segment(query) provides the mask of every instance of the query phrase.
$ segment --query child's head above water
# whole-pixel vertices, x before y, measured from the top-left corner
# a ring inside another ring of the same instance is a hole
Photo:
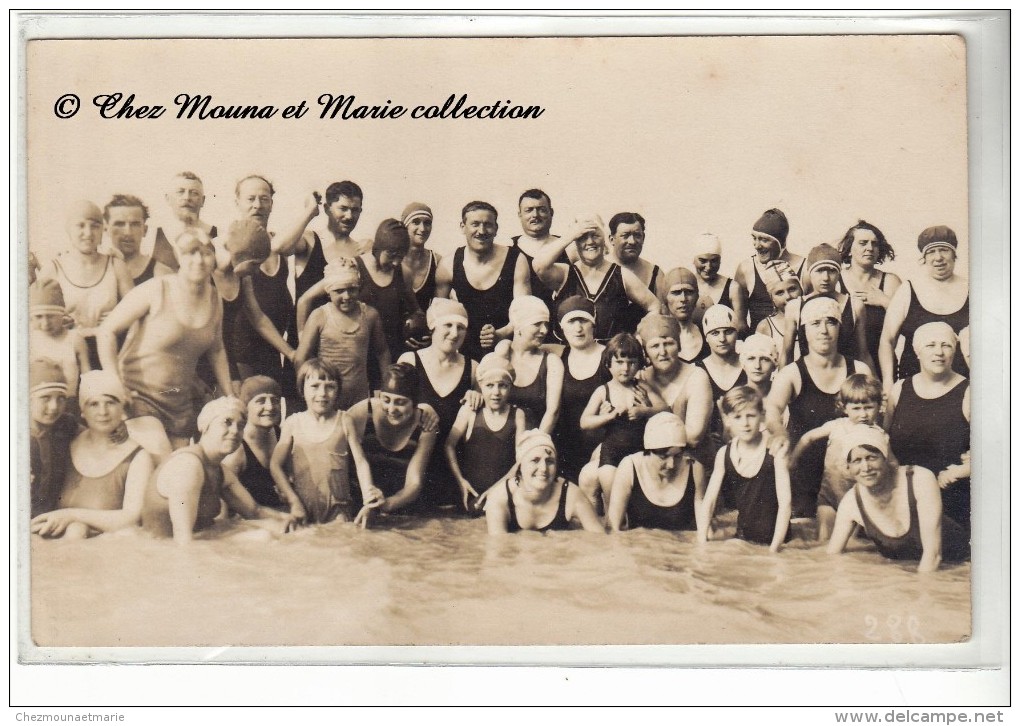
[[[335,409],[342,385],[342,377],[338,369],[332,364],[319,358],[314,358],[305,362],[298,371],[298,385],[310,410],[319,410],[328,402],[329,407]]]
[[[762,395],[756,388],[749,386],[738,386],[728,391],[722,396],[720,405],[726,426],[733,437],[742,440],[753,440],[761,433],[761,424],[764,418],[764,405]]]
[[[882,410],[884,398],[881,382],[876,378],[868,374],[857,373],[848,376],[841,386],[836,398],[836,405],[839,410],[850,419],[852,423],[873,425],[877,423],[878,417]]]
[[[31,362],[29,367],[30,379],[30,414],[33,422],[43,426],[49,426],[55,423],[64,412],[68,390],[68,386],[66,378],[61,367],[49,359],[39,359]]]
[[[614,379],[621,383],[633,380],[645,362],[643,347],[636,337],[629,333],[619,333],[609,341],[602,355],[603,364],[612,375]]]
[[[508,402],[510,389],[514,382],[515,372],[510,359],[501,352],[493,352],[484,356],[476,369],[476,379],[486,405],[490,410],[499,410]]]

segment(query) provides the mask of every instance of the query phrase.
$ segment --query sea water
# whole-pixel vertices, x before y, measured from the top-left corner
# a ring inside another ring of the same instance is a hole
[[[936,574],[917,576],[916,563],[885,561],[866,541],[853,540],[844,556],[828,556],[808,528],[795,528],[796,537],[776,555],[764,547],[732,539],[698,545],[693,534],[640,529],[606,536],[578,531],[487,536],[484,520],[459,518],[417,519],[394,516],[382,519],[380,528],[365,531],[344,522],[318,526],[283,535],[237,521],[222,523],[186,547],[153,538],[137,529],[83,541],[51,541],[33,537],[30,547],[31,634],[38,646],[506,645],[800,643],[948,643],[967,639],[971,631],[970,564],[943,566]],[[725,519],[720,536],[732,536],[733,518]]]

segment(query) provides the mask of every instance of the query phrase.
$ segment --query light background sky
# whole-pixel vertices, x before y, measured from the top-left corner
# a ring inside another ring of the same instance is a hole
[[[935,223],[953,226],[965,249],[967,232],[965,45],[958,36],[672,38],[31,41],[28,46],[29,242],[43,259],[64,247],[63,211],[74,199],[87,198],[102,206],[114,192],[135,193],[148,203],[157,224],[168,212],[163,196],[173,173],[187,168],[203,178],[208,199],[202,218],[224,227],[232,218],[234,182],[251,172],[266,175],[278,189],[271,228],[299,214],[304,196],[342,178],[354,180],[365,190],[364,212],[354,236],[371,239],[377,224],[412,200],[428,203],[436,214],[431,246],[443,254],[464,242],[458,227],[460,207],[472,199],[490,200],[500,211],[501,241],[520,233],[516,201],[521,190],[537,186],[550,193],[556,213],[553,231],[562,230],[576,214],[638,211],[648,220],[647,257],[667,268],[690,263],[687,242],[700,232],[713,231],[724,240],[723,273],[731,275],[740,258],[750,255],[750,228],[764,210],[777,205],[790,219],[789,248],[804,255],[819,242],[835,243],[859,217],[879,225],[900,255],[888,268],[903,275],[917,275],[916,235]],[[358,104],[441,104],[452,92],[480,105],[498,100],[546,108],[537,120],[319,120],[316,100],[321,93],[355,94]],[[176,120],[173,99],[179,93],[212,94],[214,104],[287,106],[305,100],[312,109],[298,120]],[[169,108],[159,119],[101,120],[91,98],[114,91]],[[51,110],[56,99],[67,92],[82,97],[82,110],[72,119],[57,119]]]

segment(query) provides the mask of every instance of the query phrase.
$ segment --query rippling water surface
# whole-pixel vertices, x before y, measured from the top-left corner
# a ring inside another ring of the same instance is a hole
[[[970,564],[944,568],[934,575],[917,576],[913,564],[887,562],[864,543],[854,543],[852,552],[836,558],[798,537],[776,556],[761,547],[730,539],[698,547],[692,535],[640,530],[605,537],[579,531],[487,537],[483,520],[452,519],[416,520],[391,517],[383,528],[366,532],[338,522],[279,537],[246,524],[228,523],[186,548],[135,531],[98,537],[81,543],[33,539],[31,546],[32,636],[40,646],[174,646],[620,644],[751,643],[956,642],[970,637]]]

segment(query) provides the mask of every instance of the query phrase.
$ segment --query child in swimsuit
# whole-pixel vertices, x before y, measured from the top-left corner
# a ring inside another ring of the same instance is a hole
[[[339,519],[345,522],[353,521],[355,514],[348,473],[348,443],[343,422],[344,413],[338,407],[342,378],[336,367],[320,359],[311,359],[303,364],[298,371],[298,386],[303,392],[307,410],[289,416],[282,426],[279,443],[273,453],[269,466],[279,494],[287,503],[293,518],[311,523],[324,523]]]
[[[68,384],[61,367],[52,360],[32,360],[29,367],[30,383],[30,473],[31,517],[35,517],[56,508],[59,494],[63,485],[70,453],[70,444],[78,432],[78,425],[75,419],[66,413]]]
[[[605,434],[596,468],[590,462],[581,472],[579,485],[597,508],[600,497],[605,511],[608,507],[608,500],[617,466],[623,458],[642,449],[644,430],[646,419],[668,408],[660,396],[646,385],[637,381],[637,375],[644,363],[644,351],[639,341],[630,333],[619,333],[610,340],[603,355],[603,361],[611,376],[609,381],[595,390],[580,419],[580,427],[586,431],[605,427]]]
[[[762,430],[765,417],[763,399],[755,388],[740,385],[723,395],[721,405],[725,424],[732,440],[719,451],[705,497],[704,510],[706,515],[699,523],[698,540],[703,543],[708,540],[711,519],[720,495],[729,506],[738,509],[736,538],[767,545],[775,553],[788,538],[791,513],[791,494],[789,474],[785,454],[772,455],[768,451],[768,440]]]
[[[445,452],[452,472],[461,490],[464,508],[468,511],[480,514],[473,501],[509,472],[515,462],[515,447],[526,428],[524,410],[509,403],[510,390],[514,379],[514,370],[509,358],[500,353],[493,352],[485,355],[476,370],[476,379],[482,394],[483,406],[476,411],[465,405],[459,411],[445,445]]]
[[[359,300],[361,280],[357,267],[345,260],[338,260],[327,266],[323,282],[331,301],[313,311],[301,332],[300,343],[295,356],[295,365],[299,368],[316,353],[319,359],[336,367],[343,382],[342,390],[339,394],[338,407],[345,410],[370,396],[368,369],[368,353],[373,350],[377,356],[380,370],[385,370],[390,365],[390,356],[380,315],[375,309]]]
[[[67,330],[66,323],[68,318],[60,285],[57,281],[50,279],[41,279],[29,287],[29,313],[31,321],[29,336],[29,350],[33,360],[48,359],[60,366],[66,382],[67,411],[73,416],[78,413],[77,394],[79,375],[90,370],[88,354],[85,343],[76,329]]]
[[[879,417],[883,409],[883,389],[880,381],[871,375],[857,373],[847,377],[841,386],[836,398],[836,408],[846,415],[841,418],[831,420],[805,433],[794,448],[789,458],[791,469],[811,444],[821,440],[827,441],[822,482],[818,497],[817,516],[819,541],[829,541],[839,504],[843,497],[854,485],[847,472],[845,461],[841,461],[838,453],[841,449],[844,437],[857,425],[878,426]]]

